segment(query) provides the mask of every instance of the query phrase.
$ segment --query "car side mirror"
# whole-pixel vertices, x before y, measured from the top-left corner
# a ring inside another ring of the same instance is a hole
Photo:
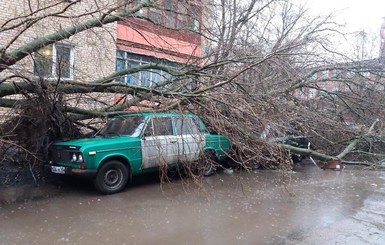
[[[148,133],[145,132],[142,137],[142,141],[143,140],[147,139],[145,138],[152,135],[151,134],[147,132]]]

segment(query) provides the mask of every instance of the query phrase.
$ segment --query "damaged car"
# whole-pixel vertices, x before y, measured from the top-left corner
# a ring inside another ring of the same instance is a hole
[[[210,134],[201,119],[195,115],[191,114],[163,113],[152,113],[148,112],[123,115],[111,119],[100,132],[93,137],[57,142],[49,149],[50,155],[50,161],[49,168],[52,173],[62,175],[71,175],[89,177],[93,180],[96,189],[105,194],[110,194],[122,191],[134,175],[139,175],[147,172],[158,171],[160,167],[175,167],[179,164],[197,162],[202,168],[205,175],[211,175],[215,172],[213,161],[219,161],[225,158],[230,148],[230,142],[227,136],[216,134]]]

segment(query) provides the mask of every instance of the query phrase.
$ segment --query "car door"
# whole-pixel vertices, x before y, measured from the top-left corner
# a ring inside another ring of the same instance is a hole
[[[198,159],[201,151],[205,144],[205,137],[203,132],[199,128],[197,122],[194,118],[185,116],[186,117],[177,117],[173,118],[174,123],[175,127],[175,131],[177,138],[179,154],[178,162],[189,162],[194,161]]]
[[[142,147],[142,168],[149,168],[178,162],[178,149],[177,138],[174,134],[172,121],[171,117],[159,117],[153,116],[149,121],[145,130],[141,141]]]

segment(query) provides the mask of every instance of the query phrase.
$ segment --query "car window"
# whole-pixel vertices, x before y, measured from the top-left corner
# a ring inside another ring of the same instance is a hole
[[[154,136],[169,135],[173,135],[173,132],[172,121],[170,117],[153,117],[148,124],[146,129],[145,132],[145,136]]]
[[[195,134],[199,134],[200,132],[199,128],[196,121],[193,118],[189,117],[179,117],[174,119],[175,123],[176,133],[176,135],[182,135]]]
[[[120,117],[114,118],[107,123],[105,127],[101,130],[99,134],[102,135],[125,135],[133,137],[138,137],[144,125],[145,119],[143,116],[132,116],[128,117]]]

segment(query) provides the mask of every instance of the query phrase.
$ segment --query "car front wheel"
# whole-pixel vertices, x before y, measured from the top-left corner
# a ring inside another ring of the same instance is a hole
[[[105,163],[99,170],[95,179],[94,180],[94,184],[97,189],[104,194],[111,194],[116,193],[122,191],[125,187],[127,183],[128,179],[128,170],[126,166],[120,161],[113,160]]]

